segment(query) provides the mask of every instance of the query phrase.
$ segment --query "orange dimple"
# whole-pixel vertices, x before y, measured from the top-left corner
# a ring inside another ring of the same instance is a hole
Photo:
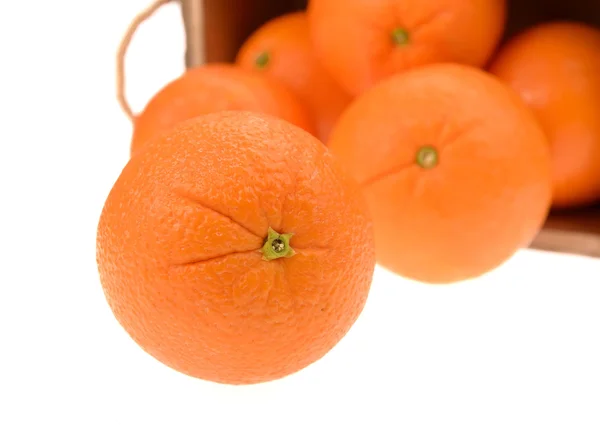
[[[147,143],[144,149],[130,159],[106,200],[98,228],[97,257],[102,286],[113,313],[132,338],[151,355],[177,371],[207,380],[231,384],[249,384],[277,379],[297,371],[320,359],[345,335],[362,310],[368,294],[375,262],[371,221],[360,189],[340,168],[323,144],[306,132],[282,120],[264,114],[230,111],[201,116],[181,123]],[[293,233],[290,243],[296,253],[291,257],[265,261],[261,252],[269,227],[280,233]]]
[[[408,69],[436,62],[453,62],[476,66],[483,66],[492,54],[502,36],[506,13],[504,0],[421,0],[417,1],[395,0],[311,0],[308,7],[311,35],[317,55],[331,75],[350,93],[358,95],[382,79]],[[402,45],[393,44],[392,33],[397,28],[405,30],[408,35],[408,41]]]
[[[550,159],[546,139],[532,114],[513,92],[487,73],[464,65],[439,64],[425,67],[392,77],[372,88],[356,100],[342,116],[332,133],[330,149],[362,184],[374,221],[378,263],[404,276],[428,283],[448,283],[478,276],[500,265],[517,250],[529,244],[544,223],[550,204]],[[417,152],[424,146],[436,148],[438,156],[437,166],[426,170],[417,164]]]
[[[585,205],[600,199],[600,55],[600,31],[579,23],[557,22],[536,26],[517,36],[502,48],[489,70],[517,91],[526,104],[530,106],[548,136],[553,158],[553,202],[555,207],[575,207]]]
[[[235,62],[243,68],[251,70],[258,70],[286,85],[309,109],[316,127],[316,134],[322,142],[327,142],[330,131],[338,117],[352,99],[333,79],[316,58],[310,40],[306,12],[294,12],[276,18],[266,23],[252,34],[241,48]],[[262,55],[267,55],[267,63],[260,68],[257,64],[257,59]]]
[[[228,110],[241,110],[267,113],[281,118],[310,132],[314,132],[313,122],[305,106],[283,85],[269,79],[257,72],[242,69],[230,64],[211,63],[186,71],[183,75],[169,83],[153,96],[144,109],[135,119],[130,153],[134,153],[151,139],[169,130],[179,122],[205,114]]]

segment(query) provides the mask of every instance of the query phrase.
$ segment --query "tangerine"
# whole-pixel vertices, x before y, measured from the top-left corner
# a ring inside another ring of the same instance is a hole
[[[538,233],[548,213],[551,197],[550,156],[546,138],[532,113],[513,91],[488,73],[469,66],[454,64],[436,64],[403,73],[384,80],[356,99],[341,117],[331,135],[330,148],[362,186],[373,216],[377,259],[382,266],[410,279],[428,283],[449,283],[477,277],[499,266],[521,248],[527,246]]]
[[[369,292],[375,261],[371,220],[359,187],[339,166],[325,146],[307,132],[280,119],[265,114],[237,111],[208,114],[180,123],[147,144],[146,148],[130,159],[111,190],[100,217],[97,236],[97,260],[103,290],[114,315],[133,340],[156,359],[182,373],[202,379],[227,384],[249,384],[278,379],[302,369],[324,356],[349,330],[361,312]]]
[[[499,52],[489,70],[520,94],[525,103],[532,109],[547,135],[552,152],[553,180],[553,205],[557,208],[580,207],[600,199],[600,31],[584,24],[569,22],[554,22],[541,24],[529,29],[510,40]]]
[[[351,94],[358,95],[385,77],[419,66],[441,62],[455,62],[475,66],[485,65],[500,41],[506,19],[506,0],[309,0],[308,13],[311,36],[317,56],[335,79]]]
[[[260,70],[266,74],[278,80],[290,88],[307,107],[312,114],[313,121],[316,127],[316,136],[323,142],[327,141],[332,127],[342,112],[352,99],[337,83],[323,67],[316,57],[309,37],[308,22],[305,12],[294,12],[273,19],[265,24],[253,33],[242,46],[237,56],[236,63],[246,69]]]
[[[152,97],[143,110],[135,119],[131,145],[131,154],[133,154],[149,140],[182,121],[204,114],[228,110],[241,110],[265,113],[279,117],[314,134],[314,126],[306,108],[288,88],[256,71],[242,69],[232,64],[220,63],[212,63],[186,70],[184,74],[166,85]]]

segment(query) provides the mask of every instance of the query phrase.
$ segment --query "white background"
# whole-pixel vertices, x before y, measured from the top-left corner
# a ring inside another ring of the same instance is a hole
[[[140,350],[116,323],[102,295],[95,264],[95,234],[98,217],[108,191],[127,160],[131,128],[114,100],[114,52],[128,21],[146,4],[144,0],[59,1],[3,1],[0,5],[0,426],[279,426],[341,426],[356,422],[368,426],[600,426],[600,261],[531,251],[521,252],[500,269],[479,280],[440,288],[407,282],[378,269],[366,310],[350,333],[331,353],[314,365],[286,379],[257,386],[231,387],[202,382],[171,371]],[[177,5],[169,5],[156,18],[142,27],[134,41],[128,63],[134,108],[139,109],[158,88],[182,71],[183,34]]]

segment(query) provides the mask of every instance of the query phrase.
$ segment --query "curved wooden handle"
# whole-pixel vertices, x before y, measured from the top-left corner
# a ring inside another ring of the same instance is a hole
[[[124,112],[133,123],[135,116],[129,103],[126,95],[125,62],[126,54],[132,39],[139,26],[153,15],[159,8],[174,0],[155,0],[151,5],[137,15],[132,21],[128,27],[119,46],[117,54],[116,63],[117,99],[121,107]]]

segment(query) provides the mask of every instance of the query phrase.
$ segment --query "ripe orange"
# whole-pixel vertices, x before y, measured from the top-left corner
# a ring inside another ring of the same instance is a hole
[[[240,111],[215,113],[186,121],[155,139],[129,161],[110,192],[101,215],[97,237],[97,257],[102,287],[116,318],[135,341],[152,356],[180,372],[206,380],[232,384],[248,384],[277,379],[297,371],[320,359],[343,337],[360,314],[369,292],[375,261],[371,221],[359,187],[339,167],[324,145],[306,132],[282,120],[267,115]]]
[[[490,57],[500,40],[504,27],[506,13],[504,0],[309,0],[308,11],[311,35],[318,57],[333,76],[350,94],[360,94],[381,79],[410,68],[436,62],[456,62],[476,66],[483,66]]]
[[[314,127],[306,107],[283,85],[270,79],[258,72],[241,69],[231,64],[211,63],[187,71],[181,76],[163,87],[147,104],[145,108],[135,120],[131,146],[132,154],[152,138],[182,121],[204,114],[228,110],[242,110],[267,113],[279,117],[308,131],[314,133]]]
[[[295,12],[278,17],[266,23],[250,36],[241,48],[236,61],[242,68],[260,70],[268,75],[275,78],[289,87],[308,108],[312,114],[316,129],[316,134],[323,143],[327,141],[330,131],[341,113],[352,99],[333,79],[325,70],[316,58],[309,37],[307,17],[305,12]]]
[[[453,64],[437,64],[399,74],[380,83],[355,100],[341,117],[331,136],[330,150],[352,171],[364,190],[373,216],[377,257],[381,265],[405,277],[428,283],[448,283],[476,277],[500,265],[518,250],[531,242],[546,218],[551,198],[550,155],[544,134],[530,111],[512,90],[485,72],[468,66]]]
[[[519,93],[526,104],[530,106],[547,134],[552,152],[553,164],[553,203],[555,207],[574,207],[584,205],[600,199],[600,31],[582,24],[563,22],[555,22],[536,26],[515,37],[502,48],[489,70]]]

